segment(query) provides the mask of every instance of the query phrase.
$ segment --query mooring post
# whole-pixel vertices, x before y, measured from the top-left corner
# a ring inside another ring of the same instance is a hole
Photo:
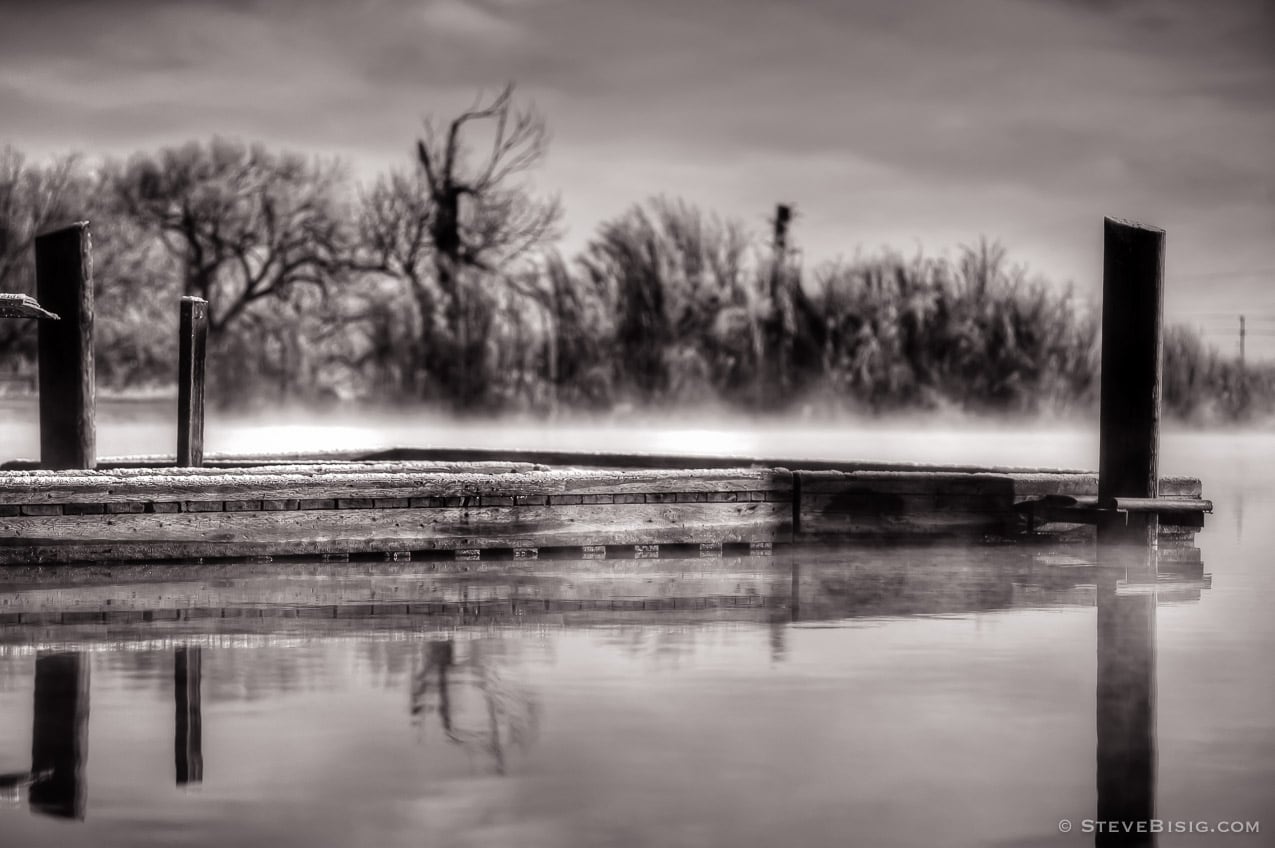
[[[1158,444],[1161,403],[1162,317],[1165,234],[1162,230],[1108,217],[1105,222],[1102,325],[1099,475],[1099,507],[1110,508],[1116,497],[1155,498],[1158,493]],[[1098,525],[1098,543],[1154,543],[1159,522],[1155,513],[1115,515]]]
[[[89,222],[83,221],[37,236],[35,244],[37,299],[45,309],[59,316],[59,321],[41,321],[38,330],[38,374],[41,460],[42,467],[53,469],[92,469],[95,465],[95,415],[93,325],[93,286]]]
[[[178,414],[179,422],[177,456],[178,467],[203,466],[204,398],[206,344],[208,325],[208,305],[206,300],[196,297],[181,297],[180,307],[178,398]]]

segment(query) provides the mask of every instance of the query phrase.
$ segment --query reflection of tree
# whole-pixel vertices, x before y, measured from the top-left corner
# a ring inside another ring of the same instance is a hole
[[[425,716],[436,713],[448,741],[470,751],[477,751],[490,758],[497,774],[506,774],[508,753],[511,748],[526,749],[534,740],[538,729],[539,707],[525,686],[510,677],[504,659],[489,640],[474,640],[464,644],[465,651],[458,652],[453,641],[428,642],[422,659],[412,676],[410,709],[414,724],[421,725]]]

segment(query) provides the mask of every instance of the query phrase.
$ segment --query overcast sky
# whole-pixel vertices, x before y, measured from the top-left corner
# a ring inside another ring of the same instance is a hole
[[[220,0],[173,2],[162,0],[5,0],[0,5],[0,139],[36,154],[68,151],[119,154],[218,133],[344,157],[361,176],[390,165],[406,165],[424,114],[449,115],[509,79],[544,113],[555,135],[549,160],[536,181],[562,195],[568,213],[567,249],[581,245],[599,220],[653,194],[678,195],[762,228],[776,200],[797,204],[794,238],[810,262],[885,244],[937,252],[987,236],[1003,240],[1012,256],[1087,293],[1099,283],[1102,215],[1136,218],[1168,230],[1169,314],[1225,326],[1201,314],[1246,311],[1275,330],[1275,8],[1273,0],[601,0]]]

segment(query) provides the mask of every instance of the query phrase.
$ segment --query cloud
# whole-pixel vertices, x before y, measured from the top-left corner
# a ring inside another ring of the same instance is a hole
[[[1275,4],[1261,0],[1199,3],[1194,0],[877,0],[870,2],[747,0],[369,0],[361,3],[224,0],[197,3],[48,1],[7,7],[0,36],[2,140],[34,148],[117,152],[222,132],[349,158],[359,174],[408,160],[423,115],[454,115],[478,92],[514,79],[546,114],[556,138],[540,183],[563,192],[574,247],[585,239],[599,219],[654,193],[681,195],[759,225],[777,200],[793,201],[804,213],[793,233],[812,259],[886,241],[939,247],[991,234],[1049,274],[1093,285],[1102,215],[1146,217],[1170,230],[1170,274],[1275,265],[1275,170],[1270,167],[1275,134]],[[1253,282],[1225,283],[1236,297],[1255,291]]]

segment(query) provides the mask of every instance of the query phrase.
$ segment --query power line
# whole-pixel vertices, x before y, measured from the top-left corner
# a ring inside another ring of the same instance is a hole
[[[1275,267],[1267,267],[1248,270],[1234,269],[1223,271],[1205,271],[1170,274],[1167,276],[1185,279],[1213,279],[1265,275],[1275,274]]]

